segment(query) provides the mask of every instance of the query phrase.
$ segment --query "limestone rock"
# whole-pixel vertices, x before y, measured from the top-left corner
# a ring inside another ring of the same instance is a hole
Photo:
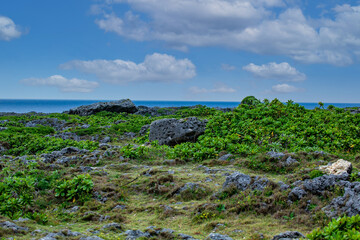
[[[318,168],[328,174],[335,175],[340,175],[346,172],[350,174],[352,170],[352,164],[348,161],[342,160],[344,159],[339,159],[338,161],[330,165],[325,166],[321,166]]]

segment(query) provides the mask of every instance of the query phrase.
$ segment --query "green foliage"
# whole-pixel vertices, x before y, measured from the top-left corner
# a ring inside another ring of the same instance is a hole
[[[309,174],[310,179],[313,179],[324,175],[324,173],[322,171],[318,170],[312,170]]]
[[[248,96],[244,98],[241,102],[241,104],[245,104],[250,106],[254,106],[260,103],[261,103],[260,100],[257,99],[253,96]]]
[[[73,202],[77,201],[82,203],[88,200],[91,196],[92,191],[94,185],[89,174],[86,175],[79,175],[70,180],[62,180],[55,190],[55,196],[58,197],[64,198],[69,201],[73,201]]]
[[[144,159],[148,154],[149,150],[150,149],[144,146],[140,146],[136,147],[130,144],[126,145],[127,146],[122,147],[120,151],[125,158],[136,159]]]
[[[351,240],[360,239],[360,215],[355,215],[357,216],[347,217],[347,216],[336,219],[333,219],[327,226],[322,229],[317,229],[315,230],[311,233],[307,235],[307,238],[311,240],[321,240],[325,239],[334,240]]]

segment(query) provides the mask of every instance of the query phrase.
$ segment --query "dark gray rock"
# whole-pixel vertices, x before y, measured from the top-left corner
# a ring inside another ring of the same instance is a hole
[[[21,227],[17,225],[14,223],[7,221],[0,223],[0,227],[7,229],[11,229],[15,232],[24,231],[28,232],[26,231],[30,230],[26,227]]]
[[[283,166],[288,167],[299,163],[298,161],[290,156],[282,163]]]
[[[256,176],[253,183],[251,185],[251,189],[254,190],[260,190],[260,191],[264,190],[264,188],[268,185],[269,181],[267,178],[263,178]]]
[[[127,234],[126,240],[134,240],[141,237],[150,237],[150,234],[147,232],[145,232],[145,233],[139,230],[127,230],[125,233],[126,236]]]
[[[251,177],[247,175],[243,174],[239,172],[235,172],[226,178],[226,180],[223,185],[223,189],[225,189],[233,185],[238,189],[241,191],[243,191],[247,189],[250,186],[251,182]]]
[[[199,191],[205,192],[206,190],[205,188],[200,186],[199,184],[195,183],[187,182],[189,183],[187,183],[182,187],[178,189],[175,193],[176,194],[181,194],[181,193],[189,190],[193,191],[197,191],[201,190]]]
[[[4,146],[2,146],[4,145],[0,143],[0,153],[6,152],[8,149]]]
[[[99,112],[105,111],[112,112],[120,113],[122,112],[129,113],[133,113],[137,112],[137,108],[131,100],[127,99],[121,99],[123,100],[108,102],[103,102],[95,103],[90,105],[86,105],[71,109],[67,112],[64,113],[72,114],[76,114],[82,116],[87,116],[95,114]]]
[[[92,236],[88,237],[82,237],[78,240],[104,240],[104,239],[97,236]]]
[[[189,235],[184,234],[180,233],[179,232],[178,236],[180,239],[189,240],[196,240],[196,239]]]
[[[9,129],[6,127],[0,127],[0,131],[3,131]]]
[[[148,130],[149,128],[150,130],[150,124],[149,124],[142,126],[142,127],[139,132],[139,135],[143,136],[144,135],[145,135]]]
[[[216,233],[213,233],[209,234],[205,240],[233,240],[232,238],[227,235],[223,235]]]
[[[300,200],[300,199],[304,197],[307,193],[306,191],[299,187],[294,187],[296,188],[292,189],[288,196],[288,199],[292,201]]]
[[[132,132],[125,132],[123,135],[127,138],[135,138],[136,136],[136,134]]]
[[[274,240],[297,240],[301,238],[305,238],[305,237],[302,233],[295,231],[286,231],[288,232],[281,233],[277,235],[276,235],[271,239]]]
[[[47,236],[44,237],[39,239],[40,240],[57,240],[55,237]]]
[[[122,226],[120,224],[116,223],[110,223],[105,225],[101,228],[106,229],[117,230],[121,231],[122,230]]]
[[[303,188],[307,191],[312,192],[310,193],[316,194],[320,193],[325,190],[328,189],[333,186],[338,182],[341,180],[347,180],[349,176],[347,173],[345,173],[341,175],[325,175],[315,178],[311,180],[305,180],[303,183]]]
[[[224,161],[226,161],[232,159],[233,159],[233,155],[231,154],[226,154],[222,156],[217,160]]]
[[[333,199],[330,204],[323,208],[323,210],[326,214],[328,217],[335,218],[342,215],[353,216],[360,214],[360,182],[356,182],[352,183],[346,181],[342,181],[338,184],[344,186],[344,195]]]
[[[195,117],[190,118],[177,120],[178,119],[163,119],[155,121],[151,123],[150,128],[149,140],[153,141],[157,140],[160,145],[166,145],[173,146],[180,143],[185,142],[192,142],[196,141],[198,137],[204,133],[207,121],[200,120]]]
[[[25,124],[25,127],[36,127],[39,125],[45,126],[52,127],[56,130],[58,131],[64,128],[66,121],[57,119],[58,118],[45,118],[43,119],[39,119],[30,121]]]
[[[104,137],[100,142],[101,143],[107,143],[111,142],[111,138],[108,136]]]
[[[52,135],[46,135],[49,137],[59,138],[64,140],[68,140],[81,141],[80,135],[79,137],[76,133],[70,132],[62,132]]]
[[[80,149],[75,147],[65,147],[67,148],[63,148],[60,152],[61,155],[76,153],[80,152]]]
[[[279,159],[285,156],[285,154],[281,152],[270,151],[270,152],[265,153],[269,156],[269,157],[277,159]]]

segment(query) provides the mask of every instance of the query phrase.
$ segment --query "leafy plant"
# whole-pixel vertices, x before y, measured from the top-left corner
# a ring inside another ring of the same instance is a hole
[[[72,202],[78,201],[82,203],[86,201],[90,198],[92,190],[94,185],[89,174],[85,175],[79,175],[70,180],[63,180],[55,190],[55,196],[64,198],[69,201],[74,201]]]

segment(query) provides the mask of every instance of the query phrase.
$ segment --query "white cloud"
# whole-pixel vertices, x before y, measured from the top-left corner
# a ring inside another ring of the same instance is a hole
[[[222,64],[221,67],[224,71],[232,71],[236,69],[236,67],[232,65],[226,64]]]
[[[312,19],[304,15],[301,9],[296,7],[286,8],[286,4],[279,0],[260,0],[254,1],[244,0],[118,0],[106,1],[109,3],[96,21],[99,27],[109,32],[114,32],[121,36],[139,41],[160,40],[175,48],[186,49],[187,46],[220,46],[249,51],[260,54],[285,55],[302,62],[313,63],[328,63],[336,65],[352,64],[360,47],[360,24],[355,24],[360,22],[360,6],[340,5],[331,10],[332,17],[326,18],[320,16],[316,19]],[[118,16],[114,11],[109,9],[114,3],[128,4],[131,10],[123,16]],[[280,6],[280,14],[273,9]]]
[[[189,89],[190,93],[196,94],[213,93],[232,93],[236,92],[236,90],[232,88],[228,87],[224,85],[217,85],[219,86],[214,86],[216,87],[212,89],[200,88],[196,86],[190,87]]]
[[[280,63],[278,64],[274,62],[269,63],[261,65],[256,65],[252,63],[248,65],[243,67],[243,69],[251,73],[256,77],[267,79],[271,79],[283,81],[293,82],[302,81],[306,79],[306,75],[305,74],[300,72],[286,62]]]
[[[291,85],[285,84],[280,84],[273,86],[271,92],[274,93],[289,93],[303,91],[303,89],[295,87]]]
[[[19,27],[15,25],[15,23],[9,18],[4,16],[0,16],[0,40],[10,41],[12,39],[20,37],[22,33],[21,32],[19,29]]]
[[[123,83],[141,81],[166,82],[179,82],[183,80],[193,78],[196,74],[196,67],[189,59],[183,59],[177,60],[175,57],[165,54],[154,53],[154,54],[146,56],[144,62],[137,64],[131,61],[126,61],[118,59],[116,60],[103,60],[83,61],[75,60],[61,65],[60,67],[64,69],[76,69],[82,72],[96,75],[100,79],[106,82],[117,84],[118,83]]]
[[[32,86],[50,86],[58,88],[63,92],[80,92],[84,93],[91,92],[96,88],[99,87],[99,83],[97,82],[78,79],[76,78],[68,79],[60,75],[54,75],[47,78],[30,78],[20,81],[24,84]]]

